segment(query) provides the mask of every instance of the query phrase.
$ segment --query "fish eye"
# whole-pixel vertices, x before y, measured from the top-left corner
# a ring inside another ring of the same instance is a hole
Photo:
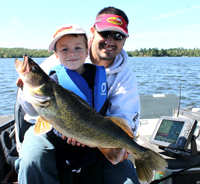
[[[33,66],[32,69],[32,71],[37,71],[35,72],[39,71],[39,67],[37,66]]]
[[[34,64],[34,62],[35,61],[31,60],[31,64]]]

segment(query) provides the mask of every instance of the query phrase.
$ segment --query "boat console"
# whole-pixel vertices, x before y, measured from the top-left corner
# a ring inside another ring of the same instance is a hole
[[[155,183],[166,184],[176,184],[183,183],[185,184],[200,183],[200,154],[197,149],[196,139],[197,139],[199,135],[195,136],[194,134],[197,126],[197,120],[185,117],[181,117],[161,116],[150,138],[150,143],[157,145],[159,149],[154,150],[161,154],[166,160],[168,162],[168,166],[163,172],[161,177],[158,177],[158,172],[154,179],[159,179],[152,182],[152,184]]]
[[[197,121],[193,119],[180,117],[161,116],[158,122],[150,139],[150,142],[157,145],[162,148],[166,150],[177,150],[186,151],[190,142],[191,142],[195,129],[196,129]]]

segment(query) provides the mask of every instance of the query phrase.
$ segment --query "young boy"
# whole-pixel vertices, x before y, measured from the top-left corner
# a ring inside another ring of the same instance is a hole
[[[82,183],[102,183],[101,158],[100,160],[101,154],[97,148],[92,148],[85,146],[75,146],[80,144],[70,138],[67,141],[62,139],[62,135],[54,129],[47,134],[36,137],[33,134],[33,125],[27,131],[20,152],[20,156],[15,165],[18,175],[19,183],[67,183],[75,183],[73,182]],[[106,85],[106,75],[104,67],[91,64],[84,64],[86,58],[88,54],[88,44],[86,32],[78,25],[74,24],[68,24],[60,26],[54,33],[53,38],[49,46],[49,51],[54,51],[60,63],[52,68],[51,68],[49,76],[62,86],[74,92],[88,102],[90,106],[95,108],[100,114],[105,115],[106,111],[106,96],[107,92]],[[20,101],[25,111],[32,115],[31,111],[35,113],[35,112],[20,95]],[[33,154],[30,154],[30,149]]]

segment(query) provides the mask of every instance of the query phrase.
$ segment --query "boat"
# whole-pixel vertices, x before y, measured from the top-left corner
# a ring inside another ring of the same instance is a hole
[[[140,145],[150,148],[163,156],[168,161],[168,167],[163,171],[155,172],[151,183],[172,184],[177,184],[181,183],[188,184],[195,184],[200,183],[200,140],[199,136],[200,116],[200,108],[191,107],[185,108],[180,108],[180,100],[175,94],[161,94],[157,95],[140,95],[141,109],[141,117],[136,140]],[[25,130],[29,127],[26,125],[20,124],[23,118],[24,114],[17,110],[21,108],[20,103],[16,101],[15,106],[15,114],[13,115],[0,116],[0,180],[1,184],[17,184],[17,174],[14,169],[14,163],[18,156],[18,148],[15,143],[21,144]],[[181,124],[182,128],[177,129],[176,133],[170,132],[174,135],[178,135],[174,138],[178,140],[178,144],[166,141],[165,138],[167,137],[166,132],[169,133],[172,129],[165,129],[163,133],[160,129],[161,125],[164,121],[173,124],[177,123]],[[179,136],[184,133],[187,132],[187,137]],[[161,136],[162,139],[158,140],[157,135]]]

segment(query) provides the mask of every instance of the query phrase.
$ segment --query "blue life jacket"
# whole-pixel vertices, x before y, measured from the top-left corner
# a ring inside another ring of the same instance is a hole
[[[70,70],[66,68],[61,64],[52,67],[50,71],[50,72],[55,71],[57,75],[59,84],[63,87],[67,89],[72,91],[79,96],[89,103],[89,105],[95,109],[96,109],[98,113],[104,105],[106,101],[107,95],[107,90],[106,75],[105,68],[102,66],[98,66],[91,64],[84,64],[84,67],[89,67],[91,70],[91,67],[95,69],[95,77],[93,89],[93,93],[92,91],[85,80],[80,74],[73,70]]]

